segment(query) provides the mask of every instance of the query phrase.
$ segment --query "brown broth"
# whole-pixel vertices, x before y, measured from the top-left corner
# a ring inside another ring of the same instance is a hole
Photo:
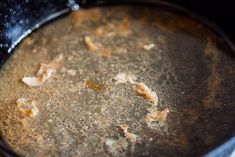
[[[16,152],[26,157],[59,156],[63,157],[122,156],[159,156],[163,157],[172,156],[194,156],[201,155],[222,142],[231,131],[235,112],[235,89],[233,85],[235,78],[235,62],[217,47],[219,37],[212,31],[204,25],[197,21],[160,8],[130,7],[104,7],[78,11],[47,25],[23,40],[1,71],[0,78],[0,132],[7,144]],[[155,108],[147,101],[133,91],[131,83],[116,84],[114,78],[121,73],[131,74],[137,77],[137,82],[142,82],[159,96],[159,104]],[[20,80],[25,76],[35,76],[40,63],[49,63],[60,54],[63,54],[63,58],[56,68],[56,72],[39,87],[29,87]],[[17,98],[25,98],[35,102],[38,109],[37,115],[33,117],[28,117],[17,111],[16,102]],[[149,127],[145,120],[147,114],[153,119],[149,113],[163,113],[164,121],[155,122]],[[124,132],[117,127],[122,123],[128,126],[128,132]],[[150,111],[154,109],[166,112]],[[151,48],[147,47],[151,44],[155,45]]]

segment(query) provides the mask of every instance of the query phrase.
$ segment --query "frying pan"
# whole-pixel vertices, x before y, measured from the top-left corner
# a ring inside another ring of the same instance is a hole
[[[234,13],[232,2],[227,1],[215,1],[209,0],[205,1],[201,0],[82,0],[78,1],[72,0],[40,0],[36,1],[32,0],[27,0],[23,1],[17,0],[7,0],[0,3],[0,68],[12,54],[15,47],[20,41],[34,30],[39,28],[42,25],[48,22],[73,10],[77,10],[81,7],[88,7],[100,5],[130,4],[145,5],[151,6],[156,5],[164,6],[169,8],[194,17],[196,19],[204,23],[218,34],[224,38],[228,46],[232,48],[232,51],[228,51],[228,55],[234,58],[235,54],[235,49],[233,43],[235,40],[235,33],[232,28],[235,28],[235,23],[233,21],[235,17],[231,17]],[[230,138],[234,135],[228,135],[227,139],[231,139],[208,153],[204,156],[210,157],[229,156],[235,155],[235,138]],[[4,144],[4,141],[0,140],[0,151],[4,156],[17,157],[18,155],[12,151],[9,147]]]

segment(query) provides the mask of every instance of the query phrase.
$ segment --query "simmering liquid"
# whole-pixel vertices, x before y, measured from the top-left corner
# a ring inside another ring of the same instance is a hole
[[[159,8],[152,8],[119,6],[80,10],[49,24],[35,32],[24,40],[16,49],[12,56],[0,71],[0,132],[7,144],[20,155],[30,157],[55,156],[68,157],[143,156],[196,156],[204,154],[222,142],[232,131],[235,109],[235,84],[235,61],[227,55],[228,49],[224,50],[218,46],[225,41],[204,25],[188,17]]]

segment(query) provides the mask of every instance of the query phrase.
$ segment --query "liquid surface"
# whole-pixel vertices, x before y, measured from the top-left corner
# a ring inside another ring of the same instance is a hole
[[[141,7],[106,7],[99,9],[91,9],[78,11],[56,21],[34,33],[23,41],[3,68],[0,75],[0,132],[7,144],[20,155],[29,157],[33,156],[90,157],[97,156],[101,157],[110,156],[160,156],[164,157],[173,156],[197,156],[203,154],[222,142],[230,135],[233,130],[235,109],[235,87],[234,83],[235,77],[235,64],[234,59],[228,56],[226,50],[219,48],[220,43],[224,41],[203,25],[189,18],[158,8],[153,9]],[[37,87],[30,87],[20,80],[26,76],[35,76],[39,69],[39,63],[49,64],[56,60],[59,55],[60,59],[56,64],[55,71],[50,78]],[[17,105],[18,98],[24,98],[30,106],[33,102],[35,109],[31,112],[22,112]],[[156,93],[159,99],[157,103],[153,103],[153,97],[146,95],[145,90],[140,88],[137,83],[142,83],[147,86],[152,94]],[[117,82],[117,76],[125,75],[132,78],[123,83]]]

